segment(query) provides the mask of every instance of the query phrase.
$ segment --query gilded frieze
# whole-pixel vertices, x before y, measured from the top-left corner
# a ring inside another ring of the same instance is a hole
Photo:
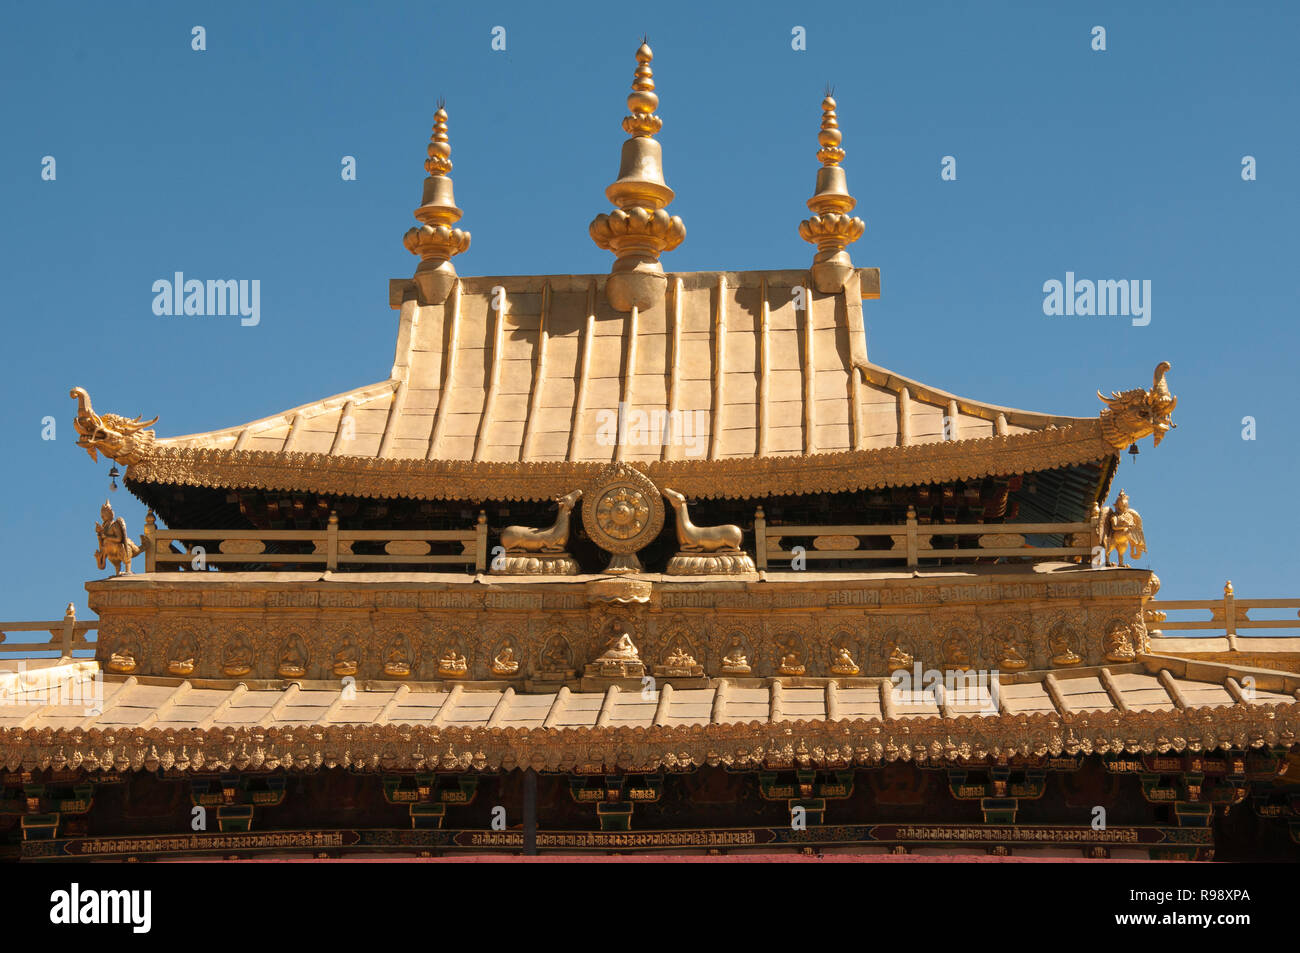
[[[342,588],[336,583],[285,583],[283,589],[246,590],[258,597],[252,605],[208,606],[233,592],[228,581],[197,582],[180,607],[166,590],[115,581],[90,584],[92,608],[100,613],[100,660],[107,665],[127,627],[135,640],[115,663],[138,675],[185,675],[200,678],[302,679],[383,678],[492,680],[546,672],[563,680],[595,659],[614,635],[628,633],[648,667],[692,657],[706,676],[843,675],[856,666],[863,675],[887,674],[904,657],[929,667],[1010,671],[1103,663],[1127,656],[1114,622],[1122,619],[1134,654],[1148,643],[1142,610],[1151,575],[1138,570],[1080,570],[1043,583],[1036,575],[932,584],[923,580],[873,579],[827,582],[812,577],[726,586],[667,584],[642,577],[603,578],[580,586],[534,583],[427,588]]]

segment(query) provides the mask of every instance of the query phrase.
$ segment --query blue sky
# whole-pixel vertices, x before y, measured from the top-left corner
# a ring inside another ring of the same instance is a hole
[[[4,149],[0,151],[0,295],[5,315],[2,618],[55,619],[71,599],[86,616],[83,581],[95,577],[93,523],[108,488],[107,469],[75,447],[69,387],[87,386],[101,412],[161,414],[160,436],[229,426],[388,376],[397,315],[387,307],[387,279],[411,275],[417,261],[400,244],[420,196],[424,150],[437,97],[448,99],[457,197],[474,244],[456,263],[462,275],[607,272],[612,259],[586,233],[616,172],[634,51],[645,31],[654,47],[666,172],[688,239],[664,260],[669,271],[805,268],[813,251],[795,233],[814,183],[820,98],[826,82],[835,84],[849,181],[868,231],[851,250],[856,264],[882,268],[883,298],[866,306],[871,360],[962,396],[1038,411],[1092,416],[1101,407],[1093,391],[1148,386],[1155,363],[1170,359],[1178,430],[1121,467],[1119,481],[1143,516],[1164,598],[1214,598],[1231,577],[1241,598],[1299,595],[1295,563],[1297,245],[1300,88],[1300,7],[1288,3],[736,4],[274,3],[26,4],[5,9],[0,37]],[[261,280],[261,321],[153,315],[151,284],[174,273]],[[1045,317],[1042,283],[1066,275],[1152,281],[1152,323],[1136,328],[1124,317]],[[138,534],[144,510],[122,490],[112,500]],[[357,157],[357,180],[341,180],[342,156]],[[957,180],[940,180],[943,156],[956,157]],[[1244,155],[1256,157],[1258,180],[1242,181]],[[192,26],[206,28],[206,51],[191,50]],[[492,27],[506,27],[506,51],[491,50]],[[1106,51],[1091,50],[1093,26],[1106,27]],[[57,440],[41,440],[44,416],[57,418]],[[806,28],[807,50],[791,49],[793,27]],[[45,155],[56,157],[56,180],[41,180]],[[1257,440],[1241,439],[1246,415],[1257,420]]]

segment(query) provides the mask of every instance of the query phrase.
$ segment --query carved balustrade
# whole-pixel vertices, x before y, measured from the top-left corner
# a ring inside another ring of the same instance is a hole
[[[58,652],[62,658],[72,658],[74,652],[95,652],[96,642],[86,636],[98,628],[98,621],[77,621],[73,606],[69,605],[64,617],[60,620],[23,622],[0,622],[0,655],[31,657],[50,652]],[[11,633],[46,633],[50,638],[42,640],[11,642],[8,637]]]
[[[1148,603],[1146,613],[1148,626],[1163,633],[1167,631],[1194,632],[1198,634],[1186,638],[1204,637],[1208,640],[1226,637],[1229,651],[1237,651],[1246,647],[1239,644],[1240,630],[1261,629],[1287,629],[1300,632],[1300,599],[1236,599],[1231,581],[1225,584],[1224,595],[1221,599],[1205,600],[1153,600]],[[1249,613],[1255,611],[1283,610],[1291,614],[1291,618],[1271,619],[1250,618]],[[1208,611],[1210,619],[1168,618],[1167,612]]]
[[[840,525],[769,525],[761,506],[755,514],[756,562],[760,570],[767,569],[770,563],[802,557],[807,560],[905,560],[908,567],[917,567],[922,560],[1022,558],[1027,560],[1070,559],[1091,562],[1100,550],[1100,525],[1096,519],[1081,522],[1053,523],[961,524],[921,524],[910,507],[904,524]],[[1029,536],[1061,536],[1067,545],[1053,546],[1033,546],[1027,541]],[[800,552],[782,546],[785,539],[811,539]],[[891,541],[888,547],[865,548],[862,543],[885,539]],[[962,538],[974,538],[977,546],[963,547],[957,544]],[[937,541],[951,540],[946,546]]]
[[[468,530],[341,530],[333,513],[325,530],[218,530],[158,529],[150,517],[141,536],[147,572],[164,572],[227,564],[250,565],[275,569],[291,566],[317,566],[330,572],[344,566],[418,566],[459,565],[472,566],[477,573],[486,570],[488,552],[486,515],[480,511],[476,524]],[[461,552],[435,552],[434,548],[459,545]],[[357,543],[363,551],[356,553]]]

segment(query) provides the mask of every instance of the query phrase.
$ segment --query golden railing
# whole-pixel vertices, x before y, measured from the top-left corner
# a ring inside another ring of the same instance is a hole
[[[756,565],[759,570],[767,569],[772,560],[792,560],[801,556],[808,560],[905,560],[908,567],[917,567],[922,559],[989,558],[1065,559],[1079,557],[1089,563],[1100,550],[1100,520],[1063,523],[945,524],[919,523],[914,508],[909,506],[904,524],[838,525],[769,525],[760,506],[755,512]],[[1031,546],[1024,538],[1031,535],[1058,535],[1065,538],[1067,546]],[[934,546],[934,537],[976,538],[978,547]],[[799,551],[783,548],[782,542],[785,537],[802,538],[813,537],[813,545]],[[859,548],[864,539],[891,538],[890,548]],[[858,544],[851,547],[840,545],[851,540]]]
[[[289,530],[216,530],[158,529],[152,512],[147,518],[141,540],[147,573],[222,564],[295,565],[316,565],[331,572],[342,566],[371,565],[471,565],[479,572],[486,570],[488,552],[486,514],[480,511],[476,524],[468,530],[339,530],[337,515],[331,512],[326,529],[315,531]],[[267,544],[312,544],[312,552],[267,552]],[[384,543],[384,553],[356,554],[351,548],[356,543]],[[440,544],[461,544],[460,553],[432,553],[433,547]],[[216,544],[209,548],[204,543]]]
[[[1230,650],[1235,651],[1240,630],[1261,629],[1300,629],[1300,599],[1259,599],[1239,600],[1235,596],[1232,584],[1229,580],[1225,585],[1223,598],[1211,600],[1152,600],[1146,606],[1146,621],[1149,629],[1158,629],[1162,634],[1171,631],[1187,632],[1208,630],[1216,635],[1226,636]],[[1251,619],[1248,614],[1253,610],[1279,610],[1290,610],[1297,615],[1295,619]],[[1210,619],[1167,619],[1168,611],[1209,610]]]
[[[98,621],[77,621],[74,608],[70,603],[62,620],[27,622],[0,622],[0,655],[22,655],[29,656],[35,653],[58,651],[63,658],[72,658],[74,651],[95,651],[96,643],[85,636],[98,628]],[[11,642],[7,639],[9,634],[27,632],[48,633],[49,639],[43,641]]]

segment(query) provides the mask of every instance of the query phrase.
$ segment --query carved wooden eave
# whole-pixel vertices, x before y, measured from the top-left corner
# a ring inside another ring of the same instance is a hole
[[[851,491],[1036,472],[1076,464],[1100,462],[1115,453],[1103,441],[1095,419],[1067,428],[973,440],[796,456],[632,463],[658,485],[669,485],[694,498],[739,498]],[[211,448],[161,447],[130,469],[131,482],[237,489],[256,488],[380,498],[542,500],[564,494],[592,480],[606,464],[590,462],[507,462],[348,457],[294,452],[242,451]]]
[[[1295,744],[1300,730],[1300,704],[1290,703],[1115,713],[1046,714],[825,721],[759,722],[678,726],[569,728],[449,728],[403,725],[364,726],[220,727],[182,730],[162,728],[51,729],[44,726],[0,732],[0,767],[10,770],[159,771],[308,771],[336,767],[380,771],[498,771],[531,765],[543,771],[624,772],[689,769],[706,765],[760,768],[872,766],[890,762],[944,763],[1083,754],[1126,754],[1224,750]]]
[[[663,304],[625,314],[612,310],[601,291],[605,276],[459,278],[445,302],[423,305],[407,281],[394,285],[400,317],[395,363],[390,379],[239,426],[143,444],[127,475],[131,482],[429,499],[541,500],[571,491],[611,461],[622,461],[694,498],[745,497],[846,491],[1016,474],[1107,460],[1118,452],[1103,436],[1098,419],[1044,415],[965,399],[890,372],[868,361],[861,300],[879,296],[877,270],[860,269],[834,294],[817,293],[806,271],[670,274]],[[676,439],[618,443],[606,439],[620,407],[677,420]]]
[[[9,770],[160,771],[308,771],[333,767],[378,771],[498,771],[530,766],[547,771],[601,773],[683,770],[705,765],[763,768],[872,766],[895,761],[937,764],[1084,754],[1125,754],[1232,750],[1295,745],[1300,729],[1299,675],[1145,654],[1132,663],[1103,669],[1024,673],[1006,680],[996,714],[969,713],[948,702],[910,715],[883,698],[891,683],[854,679],[741,688],[721,681],[702,704],[697,692],[663,692],[652,713],[641,711],[631,723],[617,724],[564,691],[545,695],[550,712],[538,728],[536,697],[494,691],[491,717],[483,722],[484,705],[465,703],[471,692],[396,685],[340,696],[340,688],[215,686],[176,679],[105,680],[103,710],[91,715],[19,697],[0,714],[0,766]],[[823,697],[822,716],[788,718],[782,706]],[[546,728],[567,709],[591,714],[587,725]],[[601,713],[638,700],[610,690],[600,705]],[[296,722],[303,710],[286,704],[289,693],[313,715],[310,723]],[[1261,687],[1246,693],[1239,680],[1248,673]],[[862,716],[866,698],[880,699],[874,715]],[[237,698],[241,719],[223,724]],[[424,717],[417,725],[403,719],[412,711]]]

